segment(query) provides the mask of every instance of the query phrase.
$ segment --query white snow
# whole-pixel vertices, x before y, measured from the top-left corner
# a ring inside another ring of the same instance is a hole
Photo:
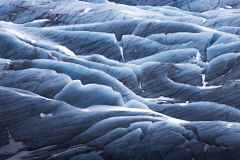
[[[204,19],[201,25],[202,25],[208,20]]]
[[[7,159],[8,160],[21,160],[26,158],[23,158],[29,155],[31,155],[32,152],[40,151],[41,150],[45,150],[49,148],[55,147],[57,145],[51,145],[53,146],[49,146],[41,148],[36,150],[30,151],[21,151],[13,156]]]
[[[31,21],[32,22],[39,22],[52,21],[48,19],[40,19]]]
[[[23,142],[16,142],[13,138],[8,129],[8,127],[6,127],[8,131],[9,143],[6,145],[1,147],[0,150],[0,154],[3,154],[4,155],[17,153],[20,149],[25,148],[25,144],[24,146]]]
[[[82,12],[78,14],[82,15],[85,14],[92,10],[92,8],[89,7],[85,8],[86,9]]]
[[[124,47],[120,46],[120,50],[121,54],[123,60],[125,61],[123,53],[123,48]]]
[[[43,118],[47,116],[43,113],[40,113],[40,117]]]
[[[173,123],[177,124],[189,122],[184,120],[174,118],[167,116],[168,117],[167,121]]]
[[[204,87],[198,86],[198,88],[203,89],[213,89],[222,87],[222,85],[218,85],[220,86],[206,86]]]
[[[163,102],[171,101],[175,100],[172,98],[161,96],[158,98],[145,98],[145,100],[152,102]]]
[[[227,128],[231,128],[233,124],[227,124]]]
[[[49,117],[54,116],[52,115],[54,114],[50,113],[46,116]]]
[[[201,60],[201,55],[199,51],[198,51],[196,55],[196,60],[199,61]]]
[[[160,96],[158,99],[170,101],[174,100],[174,99],[167,97]]]
[[[211,89],[223,87],[221,85],[217,86],[205,86],[209,83],[205,81],[205,74],[202,74],[202,80],[203,86],[198,86],[198,88],[203,89]]]
[[[231,9],[233,7],[231,6],[225,6],[225,8]]]
[[[204,148],[204,152],[206,152],[210,146],[211,145],[205,144]]]
[[[60,52],[63,52],[68,55],[73,56],[77,56],[73,53],[75,52],[73,52],[66,47],[64,46],[59,45],[55,45],[55,47],[57,47]]]
[[[47,115],[43,113],[40,113],[40,117],[42,118],[46,117],[50,117],[54,114],[51,113],[47,114]]]
[[[176,103],[174,104],[179,104],[180,106],[184,106],[190,103],[188,102],[190,101],[186,101],[186,103]]]
[[[221,10],[225,10],[226,9],[220,7],[217,9]]]
[[[35,43],[37,41],[33,39],[29,39],[31,42],[31,44]]]
[[[208,82],[205,81],[205,74],[202,74],[202,79],[203,87],[207,87],[206,86]]]

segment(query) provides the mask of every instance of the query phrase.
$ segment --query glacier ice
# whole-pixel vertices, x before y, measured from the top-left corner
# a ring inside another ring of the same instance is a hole
[[[75,80],[71,82],[70,82],[57,94],[54,97],[55,100],[63,101],[76,107],[83,108],[94,105],[107,105],[122,106],[124,103],[120,94],[121,93],[115,92],[112,89],[112,88],[95,84],[82,85],[82,84],[79,80]]]
[[[192,0],[188,1],[178,0],[67,0],[26,0],[22,1],[14,0],[9,1],[0,0],[0,160],[31,159],[68,159],[72,160],[81,159],[109,160],[116,159],[144,159],[148,160],[163,159],[196,160],[227,159],[238,160],[240,156],[239,146],[240,124],[240,77],[239,73],[240,51],[239,14],[240,4],[238,0],[221,1],[217,0]]]

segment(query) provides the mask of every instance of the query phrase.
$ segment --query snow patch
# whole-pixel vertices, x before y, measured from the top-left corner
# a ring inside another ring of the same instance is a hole
[[[146,98],[144,99],[150,102],[164,102],[171,101],[175,100],[172,98],[161,96],[158,98]]]
[[[233,7],[231,6],[225,6],[225,8],[231,9]]]
[[[225,10],[226,9],[220,7],[217,9],[221,10]]]
[[[174,100],[174,99],[167,97],[160,96],[158,99],[170,101]]]
[[[40,22],[52,21],[48,19],[37,19],[39,20],[34,20],[30,22],[37,22],[35,23]]]
[[[204,19],[201,25],[202,25],[208,20]]]
[[[231,128],[233,124],[227,124],[227,128]]]
[[[186,103],[174,103],[179,105],[181,106],[184,106],[190,103],[188,102],[190,101],[186,101]]]
[[[43,118],[47,116],[43,113],[40,113],[40,117]]]
[[[47,114],[47,115],[43,113],[40,113],[40,117],[42,118],[46,117],[50,117],[54,115],[51,113]]]
[[[198,88],[203,89],[210,89],[221,88],[223,86],[221,85],[217,86],[209,86],[201,87],[203,86],[198,86]]]
[[[18,160],[27,159],[23,157],[28,157],[26,156],[31,155],[32,152],[34,152],[48,149],[57,146],[55,145],[51,145],[53,146],[49,146],[41,148],[36,150],[30,151],[21,151],[13,156],[7,159],[8,160]]]
[[[9,154],[13,154],[17,153],[20,149],[25,148],[25,144],[24,146],[23,142],[16,142],[13,138],[9,131],[8,127],[6,127],[8,132],[9,142],[7,145],[1,147],[0,150],[0,154],[6,155]]]
[[[31,42],[31,44],[35,43],[37,41],[33,39],[29,39]]]
[[[203,86],[198,86],[198,88],[203,89],[211,89],[218,88],[222,87],[222,85],[216,86],[205,86],[209,83],[205,81],[205,74],[202,74],[202,80]]]
[[[92,8],[89,7],[85,8],[86,9],[82,12],[78,14],[82,15],[85,14],[92,10]]]
[[[211,145],[205,144],[204,148],[204,152],[206,152],[210,146]]]
[[[184,120],[173,118],[168,116],[168,120],[166,121],[177,124],[189,122]]]
[[[66,47],[64,46],[59,45],[55,45],[55,47],[57,47],[59,51],[71,56],[77,56],[73,53],[75,52],[73,52]]]
[[[201,55],[199,51],[198,51],[196,55],[196,60],[199,61],[201,60]],[[205,19],[205,21],[206,21],[206,20]]]
[[[120,50],[123,61],[125,61],[123,53],[123,48],[124,47],[120,46]]]
[[[229,149],[227,147],[221,146],[219,146],[223,149]]]
[[[202,74],[202,79],[203,87],[207,87],[206,86],[208,82],[205,81],[205,74]]]

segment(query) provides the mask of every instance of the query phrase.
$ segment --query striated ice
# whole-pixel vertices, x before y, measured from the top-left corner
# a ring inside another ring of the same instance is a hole
[[[240,33],[239,0],[192,0],[188,1],[176,0],[58,0],[26,0],[22,1],[14,0],[9,1],[0,0],[0,124],[0,160],[56,159],[111,160],[144,159],[153,160],[157,159],[198,160],[225,159],[238,160],[240,153],[240,99],[239,95],[240,91]]]

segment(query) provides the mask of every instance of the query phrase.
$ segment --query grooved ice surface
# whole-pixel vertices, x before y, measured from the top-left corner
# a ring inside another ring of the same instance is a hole
[[[238,160],[240,156],[240,46],[240,21],[239,14],[240,2],[235,0],[108,0],[14,0],[0,0],[0,160],[27,160],[31,159],[50,160],[59,159],[82,160],[140,160],[204,160],[221,159]]]

